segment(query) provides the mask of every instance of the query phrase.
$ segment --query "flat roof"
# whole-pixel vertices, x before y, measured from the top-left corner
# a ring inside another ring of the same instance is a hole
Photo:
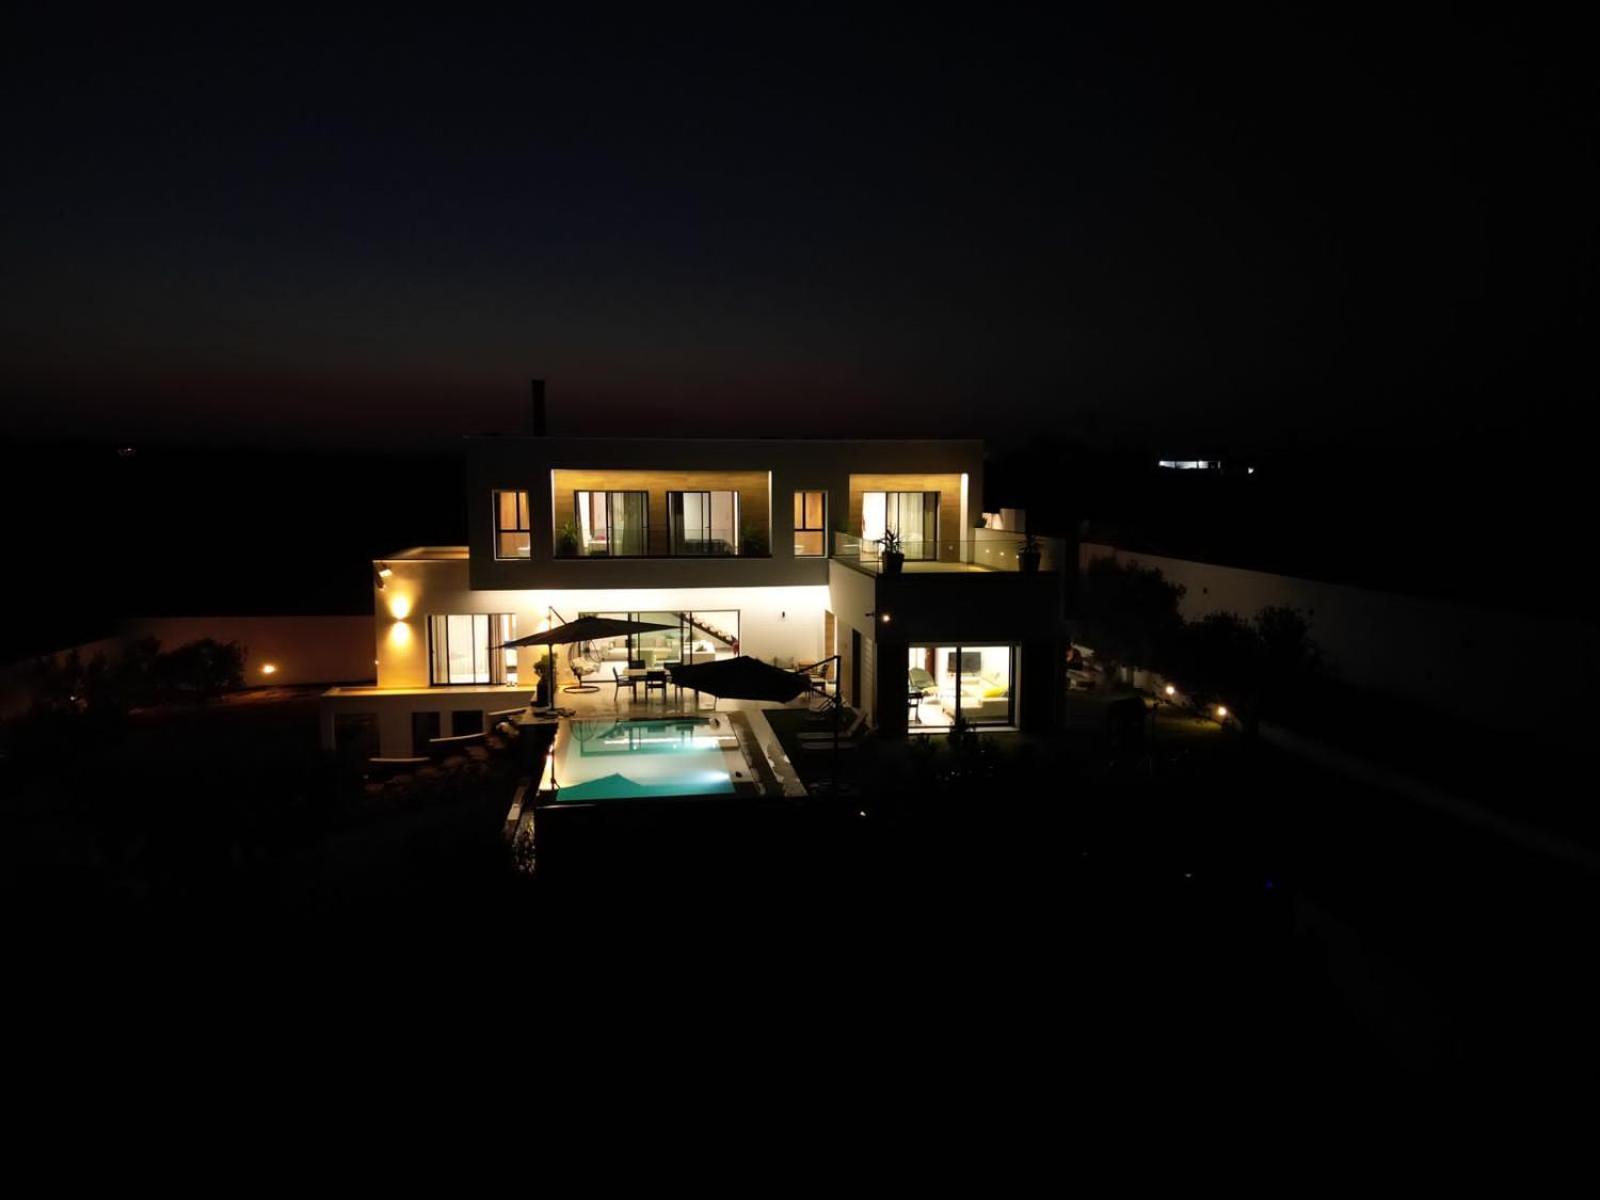
[[[392,561],[440,560],[468,560],[470,550],[465,546],[419,546],[405,549],[375,560],[375,562]]]
[[[798,445],[869,443],[922,443],[929,444],[974,443],[982,444],[985,440],[982,436],[969,434],[932,437],[907,437],[892,435],[865,435],[850,437],[826,436],[723,436],[719,437],[650,435],[583,435],[535,434],[528,432],[511,431],[503,433],[465,434],[465,440],[472,442],[510,441],[615,443],[619,442],[679,444],[688,443],[745,443],[753,445],[765,443],[790,443]]]

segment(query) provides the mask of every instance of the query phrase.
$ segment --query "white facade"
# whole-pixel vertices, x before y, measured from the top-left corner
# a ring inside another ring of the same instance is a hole
[[[829,599],[826,585],[752,587],[475,590],[469,587],[466,560],[385,560],[390,572],[382,589],[375,589],[377,683],[379,688],[428,688],[430,681],[427,617],[448,614],[514,614],[516,636],[526,636],[585,613],[714,611],[739,613],[738,632],[741,653],[768,660],[793,658],[799,665],[823,658],[823,615]]]
[[[429,618],[439,615],[512,614],[515,636],[526,636],[587,613],[737,612],[739,653],[803,665],[825,658],[823,639],[829,588],[824,585],[716,587],[473,590],[469,584],[469,563],[462,547],[409,552],[382,561],[381,587],[374,586],[376,688],[343,689],[326,697],[323,720],[324,743],[334,746],[334,712],[377,714],[378,755],[401,758],[414,752],[409,713],[424,710],[445,712],[498,711],[527,702],[535,682],[532,664],[545,659],[544,649],[519,650],[516,685],[433,686],[430,658]],[[556,648],[557,686],[572,682],[564,646]]]

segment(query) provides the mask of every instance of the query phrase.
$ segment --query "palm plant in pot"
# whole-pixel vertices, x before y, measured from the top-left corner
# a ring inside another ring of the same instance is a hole
[[[905,556],[901,536],[895,531],[887,529],[877,542],[880,549],[882,568],[884,574],[901,574]]]
[[[1018,545],[1018,557],[1019,569],[1024,573],[1036,573],[1041,565],[1042,547],[1036,535],[1030,531],[1024,533],[1024,540]]]
[[[577,555],[580,542],[580,531],[575,519],[567,519],[556,529],[556,555],[563,557],[568,557]]]

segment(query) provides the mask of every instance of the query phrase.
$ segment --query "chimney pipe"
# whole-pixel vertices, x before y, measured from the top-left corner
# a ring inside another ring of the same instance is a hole
[[[531,384],[531,431],[533,436],[544,437],[547,433],[546,414],[545,381],[541,379],[532,379]]]

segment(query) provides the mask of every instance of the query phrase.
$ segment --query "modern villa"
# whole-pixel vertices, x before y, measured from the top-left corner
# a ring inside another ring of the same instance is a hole
[[[418,755],[432,739],[480,733],[501,714],[528,705],[537,683],[533,664],[554,663],[556,688],[637,698],[641,679],[687,664],[745,655],[790,668],[820,663],[831,685],[884,736],[947,731],[958,718],[982,730],[1050,727],[1063,685],[1060,548],[1044,540],[1039,554],[1022,554],[1018,532],[982,527],[983,446],[976,440],[562,439],[537,435],[469,438],[467,452],[468,546],[407,548],[373,564],[376,686],[335,688],[321,702],[324,744],[384,756]],[[553,648],[505,649],[505,643],[585,616],[615,617],[667,628]],[[883,550],[897,536],[904,562]]]

